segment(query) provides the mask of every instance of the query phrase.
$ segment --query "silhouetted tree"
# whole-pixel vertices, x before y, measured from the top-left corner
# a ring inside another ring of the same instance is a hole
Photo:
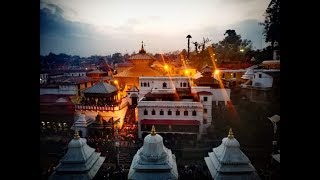
[[[272,47],[274,47],[276,42],[280,47],[280,0],[271,0],[265,13],[265,22],[260,24],[264,25],[264,30],[265,42],[270,42]]]
[[[221,41],[219,43],[213,44],[213,45],[215,52],[216,59],[218,59],[218,62],[237,62],[244,61],[246,58],[246,53],[252,49],[252,43],[251,41],[246,39],[242,40],[240,35],[237,34],[235,30],[228,29],[225,33],[226,37]]]

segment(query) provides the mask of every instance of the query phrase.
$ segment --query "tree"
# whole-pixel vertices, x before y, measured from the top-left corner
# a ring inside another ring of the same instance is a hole
[[[237,62],[244,61],[246,58],[246,53],[252,49],[252,43],[251,41],[246,39],[242,40],[240,35],[237,34],[235,30],[228,29],[225,33],[226,37],[221,41],[219,43],[213,44],[215,55],[218,60],[218,62]]]
[[[271,0],[265,13],[265,22],[260,24],[264,25],[264,30],[265,42],[270,42],[272,47],[275,47],[275,43],[277,43],[277,46],[280,47],[280,0]]]
[[[116,53],[112,55],[112,59],[113,63],[121,63],[125,60],[124,59],[121,53]]]

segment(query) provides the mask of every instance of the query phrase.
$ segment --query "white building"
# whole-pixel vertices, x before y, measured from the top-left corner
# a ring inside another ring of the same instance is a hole
[[[176,161],[176,158],[174,154],[172,154],[171,150],[165,147],[163,143],[163,138],[155,132],[155,127],[153,126],[150,134],[145,137],[143,145],[137,152],[134,157],[131,164],[128,176],[128,180],[155,180],[153,179],[162,180],[178,180],[178,173]]]
[[[50,84],[45,84],[47,85],[40,86],[40,95],[47,94],[52,94],[71,95],[80,96],[82,91],[92,86],[93,84],[93,79],[83,76],[85,77],[69,77],[62,81]]]
[[[139,92],[139,99],[137,108],[138,110],[138,128],[139,138],[143,137],[151,127],[152,125],[156,125],[159,133],[174,134],[174,133],[190,135],[199,139],[201,135],[206,133],[206,129],[212,123],[212,101],[217,103],[220,101],[226,104],[230,99],[230,89],[229,91],[218,89],[212,89],[209,87],[190,87],[191,82],[190,82],[188,77],[171,77],[166,76],[162,77],[139,77],[139,83],[141,86]]]
[[[277,77],[281,74],[278,72],[255,72],[252,81],[252,85],[253,87],[266,88],[270,88],[274,85],[273,84],[274,77]]]

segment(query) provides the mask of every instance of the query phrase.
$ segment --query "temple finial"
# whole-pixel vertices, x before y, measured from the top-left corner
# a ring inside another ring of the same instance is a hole
[[[153,124],[150,134],[152,135],[150,136],[155,136],[156,134],[155,126]]]
[[[77,130],[75,130],[74,139],[79,139],[80,138],[79,134]]]
[[[233,132],[231,127],[229,130],[228,138],[230,139],[234,138]]]
[[[140,49],[139,53],[146,53],[146,51],[144,49],[143,40],[142,42],[141,51]]]

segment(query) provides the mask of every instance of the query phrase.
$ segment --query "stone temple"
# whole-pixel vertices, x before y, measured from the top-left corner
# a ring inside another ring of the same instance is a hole
[[[143,146],[139,149],[134,157],[129,171],[128,178],[130,180],[178,180],[178,174],[175,155],[171,151],[171,150],[165,147],[163,143],[163,139],[160,135],[156,134],[155,128],[153,125],[152,128],[151,133],[144,138]]]
[[[224,180],[228,179],[237,180],[261,180],[257,173],[255,169],[246,155],[240,150],[240,146],[239,142],[235,139],[232,130],[230,128],[228,137],[223,138],[220,146],[213,148],[213,152],[208,153],[210,157],[205,157],[204,159],[212,177],[215,180]]]
[[[95,150],[87,145],[87,140],[84,138],[80,138],[78,132],[76,132],[74,137],[68,145],[68,150],[64,157],[60,161],[52,175],[49,178],[49,180],[90,180],[94,178],[104,161],[106,157],[100,157],[101,153],[95,152]]]

